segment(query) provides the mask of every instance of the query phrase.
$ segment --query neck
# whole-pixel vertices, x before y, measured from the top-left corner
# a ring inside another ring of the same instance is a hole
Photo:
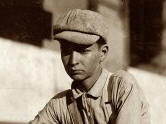
[[[77,87],[81,90],[86,92],[90,90],[91,86],[92,88],[93,86],[96,82],[101,74],[102,70],[102,69],[103,68],[99,67],[97,68],[96,69],[96,70],[92,76],[82,81],[79,81],[79,86]]]

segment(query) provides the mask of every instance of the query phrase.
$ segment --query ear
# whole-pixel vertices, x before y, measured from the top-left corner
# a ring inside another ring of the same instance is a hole
[[[106,44],[104,45],[102,45],[100,49],[100,62],[103,62],[105,59],[108,53],[109,49],[108,45]]]

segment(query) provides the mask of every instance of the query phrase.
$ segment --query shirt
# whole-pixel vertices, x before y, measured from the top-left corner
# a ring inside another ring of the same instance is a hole
[[[83,124],[139,124],[150,124],[150,117],[148,104],[145,98],[141,89],[132,75],[127,72],[121,70],[112,74],[106,70],[104,68],[100,76],[92,88],[87,92],[82,92],[78,89],[72,85],[73,87],[69,90],[60,93],[50,100],[47,104],[42,111],[40,111],[33,121],[30,122],[30,124],[74,124],[73,117],[69,111],[66,99],[70,90],[73,96],[72,99],[76,101],[78,108]]]

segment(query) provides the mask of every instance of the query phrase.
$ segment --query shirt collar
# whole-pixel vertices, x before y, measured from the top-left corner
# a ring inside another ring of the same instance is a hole
[[[97,98],[101,96],[102,94],[103,89],[106,82],[107,78],[109,72],[105,69],[102,69],[102,72],[98,79],[94,85],[87,93],[89,95],[95,98]],[[86,93],[81,91],[76,87],[74,87],[74,81],[72,84],[72,91],[74,99],[76,99],[82,95],[84,93]]]

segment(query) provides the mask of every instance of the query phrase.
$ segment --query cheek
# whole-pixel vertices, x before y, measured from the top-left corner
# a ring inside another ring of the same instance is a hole
[[[99,58],[98,54],[92,54],[86,57],[86,59],[87,63],[86,61],[87,64],[85,65],[89,67],[88,68],[92,70],[98,66],[100,57]]]

